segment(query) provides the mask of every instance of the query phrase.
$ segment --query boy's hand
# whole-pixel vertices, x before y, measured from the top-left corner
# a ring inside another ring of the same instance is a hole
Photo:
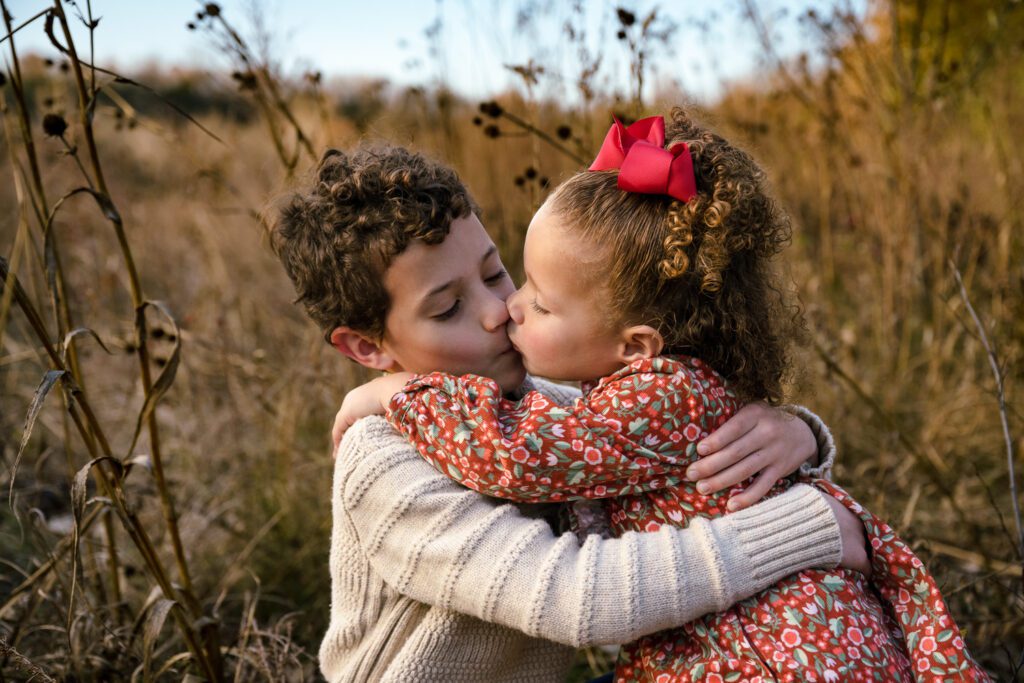
[[[353,389],[347,393],[336,416],[332,430],[332,455],[336,458],[336,452],[345,432],[358,420],[369,415],[384,415],[393,395],[402,390],[414,374],[406,372],[397,372],[373,380]]]
[[[803,421],[781,410],[762,403],[753,403],[745,406],[716,431],[697,445],[698,453],[703,457],[687,469],[687,478],[698,482],[698,488],[703,493],[712,493],[742,482],[755,475],[754,481],[742,492],[733,496],[728,505],[730,511],[740,510],[756,503],[764,496],[775,482],[795,471],[805,462],[812,458],[817,458],[817,443],[808,425]]]

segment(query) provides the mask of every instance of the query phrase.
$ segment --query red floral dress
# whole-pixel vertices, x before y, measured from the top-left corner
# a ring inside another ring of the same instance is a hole
[[[636,362],[601,380],[570,406],[560,406],[536,391],[516,401],[503,398],[495,381],[470,375],[461,378],[439,373],[414,378],[392,401],[387,416],[417,447],[423,457],[446,476],[480,493],[520,502],[556,502],[584,498],[605,500],[614,532],[655,531],[665,524],[684,528],[695,517],[713,518],[725,514],[727,500],[743,486],[709,495],[700,494],[683,473],[697,457],[696,444],[728,419],[740,406],[719,375],[698,359],[661,357]],[[988,676],[973,662],[930,574],[891,528],[830,483],[820,479],[815,482],[853,510],[864,522],[874,552],[872,582],[850,570],[807,570],[793,575],[724,612],[708,615],[678,628],[655,633],[622,647],[616,670],[616,682],[749,681],[988,681]],[[768,495],[785,490],[793,482],[782,479]]]

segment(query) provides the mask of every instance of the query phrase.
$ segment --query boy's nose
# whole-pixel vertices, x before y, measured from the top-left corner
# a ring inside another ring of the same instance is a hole
[[[502,328],[507,322],[509,318],[509,313],[504,300],[495,296],[490,296],[487,302],[483,318],[483,325],[487,331],[492,332]]]
[[[521,289],[514,291],[507,299],[506,304],[508,313],[513,322],[518,325],[522,324],[523,320],[523,309],[521,303]]]

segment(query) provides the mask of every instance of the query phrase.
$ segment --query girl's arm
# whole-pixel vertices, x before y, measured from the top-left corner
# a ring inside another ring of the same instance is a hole
[[[339,449],[333,487],[334,525],[331,552],[332,584],[347,585],[360,558],[367,558],[374,571],[389,587],[414,599],[575,647],[624,642],[722,610],[803,568],[836,566],[842,547],[863,547],[864,539],[841,537],[832,509],[819,491],[799,485],[749,509],[711,521],[698,519],[687,529],[665,529],[652,533],[628,533],[619,539],[590,538],[580,547],[572,535],[555,536],[546,523],[524,517],[515,506],[500,504],[456,485],[423,462],[412,447],[380,418],[372,417],[355,424]],[[341,625],[352,619],[340,599],[332,606],[331,633],[342,639]]]
[[[666,372],[655,371],[650,364],[624,370],[591,394],[563,407],[538,392],[529,392],[517,403],[503,398],[495,381],[470,374],[460,377],[438,373],[417,377],[390,401],[388,419],[416,445],[421,455],[443,473],[472,490],[505,499],[534,502],[622,496],[674,485],[682,481],[684,463],[695,456],[692,449],[705,433],[706,406],[687,372],[674,372],[683,365],[665,360]],[[711,401],[710,410],[721,409],[723,403]]]

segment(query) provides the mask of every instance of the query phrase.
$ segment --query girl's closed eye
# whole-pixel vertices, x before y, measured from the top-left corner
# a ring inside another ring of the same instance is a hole
[[[446,321],[452,318],[457,314],[461,307],[461,299],[456,299],[451,307],[439,314],[432,316],[433,319],[441,321]]]
[[[544,315],[548,314],[549,311],[540,306],[535,298],[531,300],[530,305],[533,310],[539,314]]]

